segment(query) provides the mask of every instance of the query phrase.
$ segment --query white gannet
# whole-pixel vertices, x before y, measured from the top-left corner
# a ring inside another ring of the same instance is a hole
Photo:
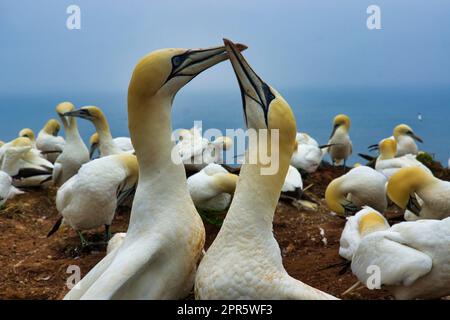
[[[296,126],[295,118],[289,106],[279,93],[265,83],[257,76],[231,41],[224,40],[242,92],[244,113],[247,127],[254,130],[265,129],[269,131],[265,140],[270,151],[272,129],[278,130],[279,140],[275,160],[268,164],[262,164],[260,158],[253,164],[243,164],[233,201],[221,228],[213,243],[209,248],[199,265],[195,283],[195,299],[333,299],[334,297],[289,276],[283,266],[279,245],[273,235],[273,218],[280,194],[294,149]],[[258,140],[262,139],[261,135],[256,139],[249,139],[249,148],[258,148]],[[272,164],[276,166],[276,173],[266,172]]]
[[[60,129],[60,123],[55,119],[50,119],[43,128],[38,134],[36,141],[36,148],[39,149],[46,158],[48,160],[53,163],[63,150],[65,143],[65,141],[63,137],[57,135]]]
[[[353,256],[351,265],[352,271],[357,277],[361,283],[366,284],[373,278],[375,271],[380,277],[381,286],[389,291],[398,299],[436,299],[450,294],[450,217],[443,220],[423,220],[398,223],[385,231],[385,221],[379,218],[359,225],[362,238]]]
[[[116,146],[124,152],[133,153],[134,153],[134,149],[130,138],[128,137],[115,137],[117,138],[113,138],[113,140]],[[97,132],[93,133],[95,134],[92,134],[89,141],[90,147],[89,153],[90,159],[92,159],[96,150],[98,149],[99,145],[99,136]]]
[[[33,130],[29,128],[24,128],[19,132],[18,137],[25,137],[29,139],[30,139],[32,148],[36,149],[36,143],[35,134]]]
[[[114,235],[108,242],[107,248],[106,250],[106,254],[109,254],[116,249],[121,246],[123,242],[126,235],[126,233],[125,232],[115,233]]]
[[[390,199],[398,206],[409,211],[409,215],[415,215],[415,219],[443,219],[450,216],[450,182],[441,180],[435,177],[431,174],[418,167],[410,167],[406,168],[402,168],[389,179],[387,187],[387,193]],[[404,215],[410,220],[414,217]],[[416,194],[420,198],[416,199]]]
[[[204,168],[187,179],[188,188],[192,199],[197,209],[200,209],[210,211],[225,211],[229,206],[235,189],[238,176],[230,173],[220,165],[214,163],[210,163]]]
[[[105,237],[107,242],[109,239],[109,228],[115,214],[117,206],[129,195],[133,193],[136,187],[138,176],[138,166],[136,156],[129,154],[122,154],[103,157],[89,162],[83,165],[80,169],[77,174],[72,177],[58,189],[56,199],[56,206],[58,211],[61,216],[53,228],[48,235],[49,236],[58,230],[60,224],[63,223],[70,225],[79,235],[83,246],[88,245],[80,231],[92,229],[105,225]]]
[[[205,238],[205,232],[202,220],[196,210],[188,190],[184,166],[172,140],[172,126],[171,121],[172,103],[177,92],[199,73],[228,58],[224,46],[206,49],[164,49],[155,51],[144,57],[135,67],[128,90],[128,113],[130,134],[139,164],[139,181],[133,204],[127,234],[121,246],[109,254],[94,267],[79,283],[80,289],[75,287],[66,295],[65,299],[177,299],[186,297],[191,292],[198,262],[201,257]]]
[[[81,138],[78,130],[76,118],[63,116],[66,113],[72,111],[75,109],[74,105],[69,102],[62,102],[56,108],[56,112],[60,117],[63,124],[66,138],[66,143],[63,151],[54,164],[54,168],[52,176],[52,180],[56,186],[61,186],[68,180],[77,173],[81,166],[89,161],[89,153],[86,146]]]
[[[393,136],[385,139],[394,139],[397,143],[397,148],[396,157],[400,157],[409,154],[418,155],[418,149],[417,145],[415,141],[422,143],[424,142],[420,137],[416,135],[411,127],[405,124],[399,124],[394,128],[393,132]],[[372,151],[378,149],[378,145],[372,145],[368,148],[372,150]]]
[[[333,123],[333,130],[330,136],[328,144],[333,144],[328,147],[327,151],[330,155],[333,165],[341,165],[341,163],[344,167],[347,159],[352,153],[352,143],[349,136],[350,123],[350,119],[347,115],[339,114],[334,118]]]
[[[365,166],[359,166],[352,169],[344,175],[333,180],[328,186],[325,193],[325,199],[329,208],[335,213],[347,215],[354,214],[364,206],[369,206],[383,213],[387,207],[386,184],[386,179],[384,175],[369,167]]]
[[[12,178],[6,172],[2,171],[0,171],[0,207],[2,207],[8,199],[12,198],[17,195],[20,194],[24,193],[24,192],[15,188],[12,184]]]
[[[291,161],[291,165],[298,169],[302,170],[308,173],[315,172],[319,166],[322,160],[324,153],[322,149],[317,142],[317,141],[305,133],[297,133],[296,139],[297,145],[293,154]]]
[[[2,170],[9,174],[13,179],[13,185],[17,187],[34,187],[45,186],[49,184],[52,176],[53,164],[42,157],[40,151],[32,147],[32,143],[30,139],[25,137],[20,137],[2,146]]]
[[[400,169],[406,167],[418,167],[432,174],[430,170],[426,166],[416,159],[416,156],[411,154],[407,154],[399,157],[395,157],[397,150],[397,144],[395,139],[391,139],[387,138],[380,142],[379,147],[380,154],[377,159],[375,165],[375,169],[384,175],[388,179]]]
[[[300,173],[296,168],[291,165],[290,165],[288,169],[284,183],[281,189],[281,193],[294,194],[300,196],[301,193],[303,189],[303,181]]]
[[[368,232],[386,230],[390,228],[389,224],[382,214],[370,207],[365,206],[353,216],[348,217],[343,231],[340,238],[339,255],[347,260],[351,261],[355,252],[359,245],[363,236]]]
[[[100,156],[103,157],[109,155],[120,154],[125,152],[117,146],[112,137],[107,119],[103,112],[99,107],[93,106],[84,106],[77,110],[71,111],[64,114],[64,116],[68,116],[77,117],[91,121],[94,125],[98,134],[99,138],[99,144],[98,148],[100,152]]]

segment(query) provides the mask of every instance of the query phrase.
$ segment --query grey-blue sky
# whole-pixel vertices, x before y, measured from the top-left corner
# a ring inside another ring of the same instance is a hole
[[[0,92],[20,93],[79,92],[126,91],[132,69],[139,58],[150,51],[161,47],[201,47],[220,44],[223,36],[249,45],[246,55],[259,73],[277,88],[289,87],[398,86],[450,86],[450,0],[400,0],[308,0],[302,1],[244,0],[215,1],[207,0],[131,1],[53,0],[23,1],[1,0],[0,5]],[[235,88],[236,84],[229,64],[223,63],[190,84],[191,90],[206,89]],[[366,8],[371,4],[380,5],[382,12],[382,30],[369,31],[366,27]],[[81,7],[82,29],[70,31],[66,29],[66,7],[74,3]]]

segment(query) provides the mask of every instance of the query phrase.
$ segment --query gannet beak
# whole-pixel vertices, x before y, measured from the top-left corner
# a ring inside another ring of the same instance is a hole
[[[336,131],[339,127],[341,125],[337,124],[333,126],[333,129],[331,134],[329,138],[330,139],[333,137]]]
[[[420,215],[421,207],[415,195],[411,195],[406,206],[406,208],[418,216]]]
[[[265,123],[267,127],[267,119],[268,109],[271,102],[275,97],[269,86],[255,73],[246,60],[240,52],[238,45],[227,39],[223,39],[235,73],[238,80],[241,92],[246,123],[248,127],[247,113],[249,112],[248,103],[250,102],[255,103],[263,109]]]
[[[172,78],[178,76],[185,76],[194,77],[203,71],[229,58],[225,46],[218,46],[204,49],[191,49],[180,55],[172,57],[172,71],[166,82]],[[236,47],[238,51],[242,51],[248,48],[242,44],[237,44]]]
[[[411,135],[412,138],[421,143],[423,143],[423,140],[418,136],[413,133]]]
[[[90,114],[88,110],[84,109],[77,109],[79,110],[70,111],[72,112],[67,112],[63,114],[64,116],[77,117],[85,119],[90,120],[93,118],[91,114]]]

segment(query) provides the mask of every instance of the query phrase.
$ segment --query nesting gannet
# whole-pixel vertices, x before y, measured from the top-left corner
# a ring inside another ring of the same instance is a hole
[[[419,219],[443,219],[450,216],[450,182],[441,180],[435,177],[431,174],[418,167],[410,167],[406,168],[402,168],[389,179],[387,187],[387,194],[392,201],[402,209],[407,209]],[[419,198],[419,201],[416,197],[416,194]]]
[[[9,174],[13,179],[14,186],[19,187],[34,187],[47,185],[51,179],[53,164],[42,157],[40,151],[32,147],[32,143],[30,139],[25,137],[20,137],[2,146],[2,170]]]
[[[363,236],[368,232],[386,230],[390,228],[389,224],[383,215],[372,208],[366,206],[353,216],[348,217],[348,218],[343,231],[341,235],[340,242],[339,255],[347,260],[351,261],[355,252],[359,245]]]
[[[63,137],[57,135],[60,129],[60,123],[55,119],[50,119],[43,128],[38,134],[36,141],[36,146],[42,153],[50,162],[54,163],[57,157],[59,156],[63,149],[65,144],[65,141]]]
[[[24,192],[15,188],[12,184],[12,179],[9,174],[3,171],[0,171],[0,207],[2,207],[8,199],[12,198],[17,195],[20,194],[24,193]]]
[[[263,164],[259,158],[254,164],[245,163],[242,167],[234,198],[220,231],[200,263],[196,277],[195,292],[196,299],[333,299],[334,297],[307,285],[289,276],[283,266],[280,248],[272,233],[274,213],[294,149],[296,130],[295,118],[289,106],[279,93],[260,79],[230,41],[224,40],[241,89],[243,100],[243,106],[247,127],[254,130],[269,129],[264,143],[271,144],[272,128],[279,132],[277,159],[269,164]],[[248,148],[258,148],[258,142],[250,139]],[[276,166],[276,172],[264,172],[271,164]]]
[[[397,150],[396,157],[400,157],[404,155],[410,154],[417,155],[418,153],[418,149],[417,145],[415,141],[422,143],[424,142],[420,137],[416,135],[411,127],[405,124],[400,124],[395,127],[393,131],[393,136],[386,139],[394,139],[397,143]],[[368,149],[374,150],[378,148],[378,145],[371,145]]]
[[[397,143],[395,139],[391,139],[387,138],[380,142],[379,147],[380,154],[377,159],[375,165],[375,169],[384,175],[388,179],[400,169],[406,167],[418,167],[432,174],[430,170],[426,166],[416,159],[416,156],[411,154],[407,154],[399,157],[395,157],[397,153]]]
[[[128,90],[128,106],[129,126],[131,137],[138,161],[140,178],[133,204],[127,234],[121,246],[109,254],[102,260],[79,282],[80,289],[74,288],[66,295],[65,299],[176,299],[185,297],[191,291],[198,262],[201,256],[205,238],[204,226],[189,194],[184,167],[172,140],[171,107],[176,93],[199,73],[228,58],[224,46],[206,49],[164,49],[155,51],[144,57],[135,67]]]
[[[128,137],[117,137],[113,139],[113,140],[116,146],[124,152],[134,153],[134,149],[130,138]],[[98,149],[99,145],[99,136],[97,132],[95,132],[95,133],[91,135],[89,142],[90,146],[89,155],[90,155],[90,159],[92,159],[96,150]]]
[[[378,273],[382,287],[388,290],[398,299],[436,299],[450,294],[450,217],[443,220],[422,220],[411,222],[403,222],[395,225],[385,231],[385,221],[379,218],[360,223],[360,231],[362,238],[353,256],[351,265],[352,271],[358,278],[361,283],[366,284]]]
[[[296,168],[291,165],[290,165],[288,169],[284,183],[281,189],[282,194],[283,193],[290,194],[294,194],[299,196],[303,188],[303,181],[300,173]]]
[[[103,157],[108,155],[125,153],[116,145],[113,139],[111,134],[109,125],[107,120],[103,112],[99,107],[93,106],[85,106],[80,109],[68,112],[63,115],[68,116],[77,117],[91,121],[94,125],[99,136],[99,146],[100,156]]]
[[[228,208],[235,189],[238,176],[230,173],[220,165],[213,163],[211,163],[197,173],[191,176],[187,179],[187,183],[191,197],[197,209],[212,211],[222,211]]]
[[[63,124],[66,138],[66,143],[63,151],[55,162],[52,177],[53,182],[57,186],[61,186],[68,180],[77,173],[81,166],[89,161],[89,154],[86,146],[81,138],[78,130],[76,118],[63,116],[65,113],[73,111],[75,108],[73,104],[69,102],[62,102],[56,108],[56,112],[60,117]]]
[[[32,147],[32,148],[36,149],[36,143],[35,134],[33,130],[29,128],[24,128],[19,132],[18,137],[24,137],[30,139]]]
[[[296,139],[297,145],[293,154],[291,161],[291,165],[298,169],[302,170],[308,173],[311,173],[316,171],[322,160],[324,153],[322,149],[317,142],[317,141],[305,133],[297,133]]]
[[[352,143],[349,136],[350,120],[348,116],[343,114],[339,114],[334,118],[333,123],[333,130],[330,136],[328,144],[332,145],[328,147],[327,152],[329,153],[333,163],[333,165],[341,165],[341,164],[345,166],[346,160],[352,153]]]
[[[328,207],[335,213],[348,215],[355,213],[364,206],[368,206],[382,212],[387,208],[386,185],[386,179],[384,175],[369,167],[365,166],[358,166],[342,176],[333,180],[328,186],[325,193],[325,197]]]
[[[87,244],[80,231],[92,229],[105,225],[105,237],[107,242],[110,238],[109,229],[117,207],[127,196],[134,192],[137,183],[138,175],[138,166],[136,156],[129,154],[121,154],[103,157],[84,164],[80,169],[77,174],[72,177],[58,189],[56,199],[56,207],[61,216],[48,236],[54,233],[62,222],[69,225],[79,234],[83,246]]]

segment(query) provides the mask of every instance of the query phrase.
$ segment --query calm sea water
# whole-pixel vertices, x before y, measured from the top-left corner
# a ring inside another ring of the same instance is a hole
[[[418,145],[421,149],[434,155],[436,159],[446,164],[450,154],[450,89],[348,89],[344,90],[330,89],[291,89],[279,90],[290,104],[296,116],[298,131],[307,132],[322,144],[327,142],[331,129],[332,118],[340,112],[351,116],[352,124],[350,133],[354,152],[349,162],[351,164],[362,160],[357,156],[358,152],[367,153],[367,146],[378,142],[381,138],[390,136],[395,125],[401,123],[409,124],[419,136],[423,138],[424,144]],[[91,105],[101,106],[107,116],[114,136],[128,136],[128,130],[126,100],[126,92],[111,94],[77,94],[69,95],[59,94],[33,95],[0,95],[0,139],[6,141],[13,139],[22,128],[29,127],[38,132],[49,118],[56,117],[55,106],[62,101],[72,101],[76,106]],[[216,127],[224,132],[226,128],[240,128],[244,125],[239,89],[227,91],[198,92],[187,90],[180,92],[175,99],[173,111],[173,128],[191,128],[195,120],[203,120],[203,130]],[[86,142],[95,129],[87,120],[78,120],[81,133]],[[422,114],[422,121],[418,120],[418,113]]]

